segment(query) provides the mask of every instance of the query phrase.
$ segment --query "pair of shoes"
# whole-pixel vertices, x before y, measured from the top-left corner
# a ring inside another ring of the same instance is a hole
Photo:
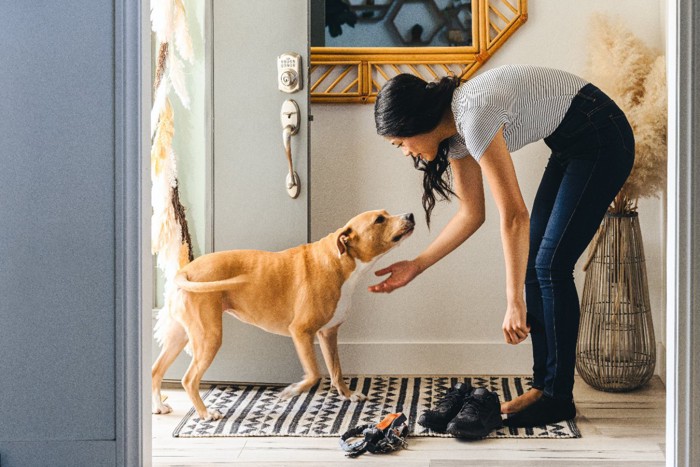
[[[574,419],[576,415],[576,409],[573,400],[567,400],[555,399],[546,395],[542,395],[537,401],[523,410],[509,416],[504,422],[505,425],[511,427],[531,427],[540,426],[557,423],[566,420]]]
[[[434,410],[427,410],[419,417],[418,424],[438,432],[446,432],[460,438],[475,439],[482,438],[489,434],[493,429],[503,426],[500,411],[500,402],[497,394],[484,388],[472,388],[469,384],[459,383],[450,389],[444,397],[438,401]]]

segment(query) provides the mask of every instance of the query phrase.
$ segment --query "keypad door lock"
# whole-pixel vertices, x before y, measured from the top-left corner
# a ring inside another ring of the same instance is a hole
[[[301,58],[299,54],[292,52],[284,53],[277,57],[278,81],[278,86],[279,90],[288,93],[293,93],[302,89],[302,81]]]

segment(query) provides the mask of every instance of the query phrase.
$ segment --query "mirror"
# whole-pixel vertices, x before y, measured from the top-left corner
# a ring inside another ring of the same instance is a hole
[[[325,0],[316,7],[326,11],[312,11],[312,15],[325,18],[323,33],[312,37],[312,46],[327,47],[428,47],[469,46],[473,44],[472,31],[472,0]]]
[[[387,80],[400,73],[412,73],[428,81],[450,74],[470,76],[527,20],[527,0],[311,0],[311,49],[310,90],[312,102],[341,103],[355,102],[366,103],[374,102],[377,92]]]

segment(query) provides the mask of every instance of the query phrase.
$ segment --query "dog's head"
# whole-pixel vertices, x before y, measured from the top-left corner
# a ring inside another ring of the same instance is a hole
[[[412,233],[415,225],[413,213],[392,216],[386,210],[376,210],[362,213],[351,219],[340,231],[337,236],[337,246],[339,256],[347,254],[356,259],[366,263],[371,261],[387,252],[399,244]]]

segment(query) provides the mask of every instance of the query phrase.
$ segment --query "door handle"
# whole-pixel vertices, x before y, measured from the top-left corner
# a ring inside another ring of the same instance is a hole
[[[301,185],[298,175],[294,170],[291,146],[291,137],[299,132],[300,112],[297,103],[290,99],[283,102],[280,116],[283,129],[282,135],[283,139],[283,144],[288,164],[289,172],[286,178],[286,188],[289,196],[294,199],[299,196]]]

